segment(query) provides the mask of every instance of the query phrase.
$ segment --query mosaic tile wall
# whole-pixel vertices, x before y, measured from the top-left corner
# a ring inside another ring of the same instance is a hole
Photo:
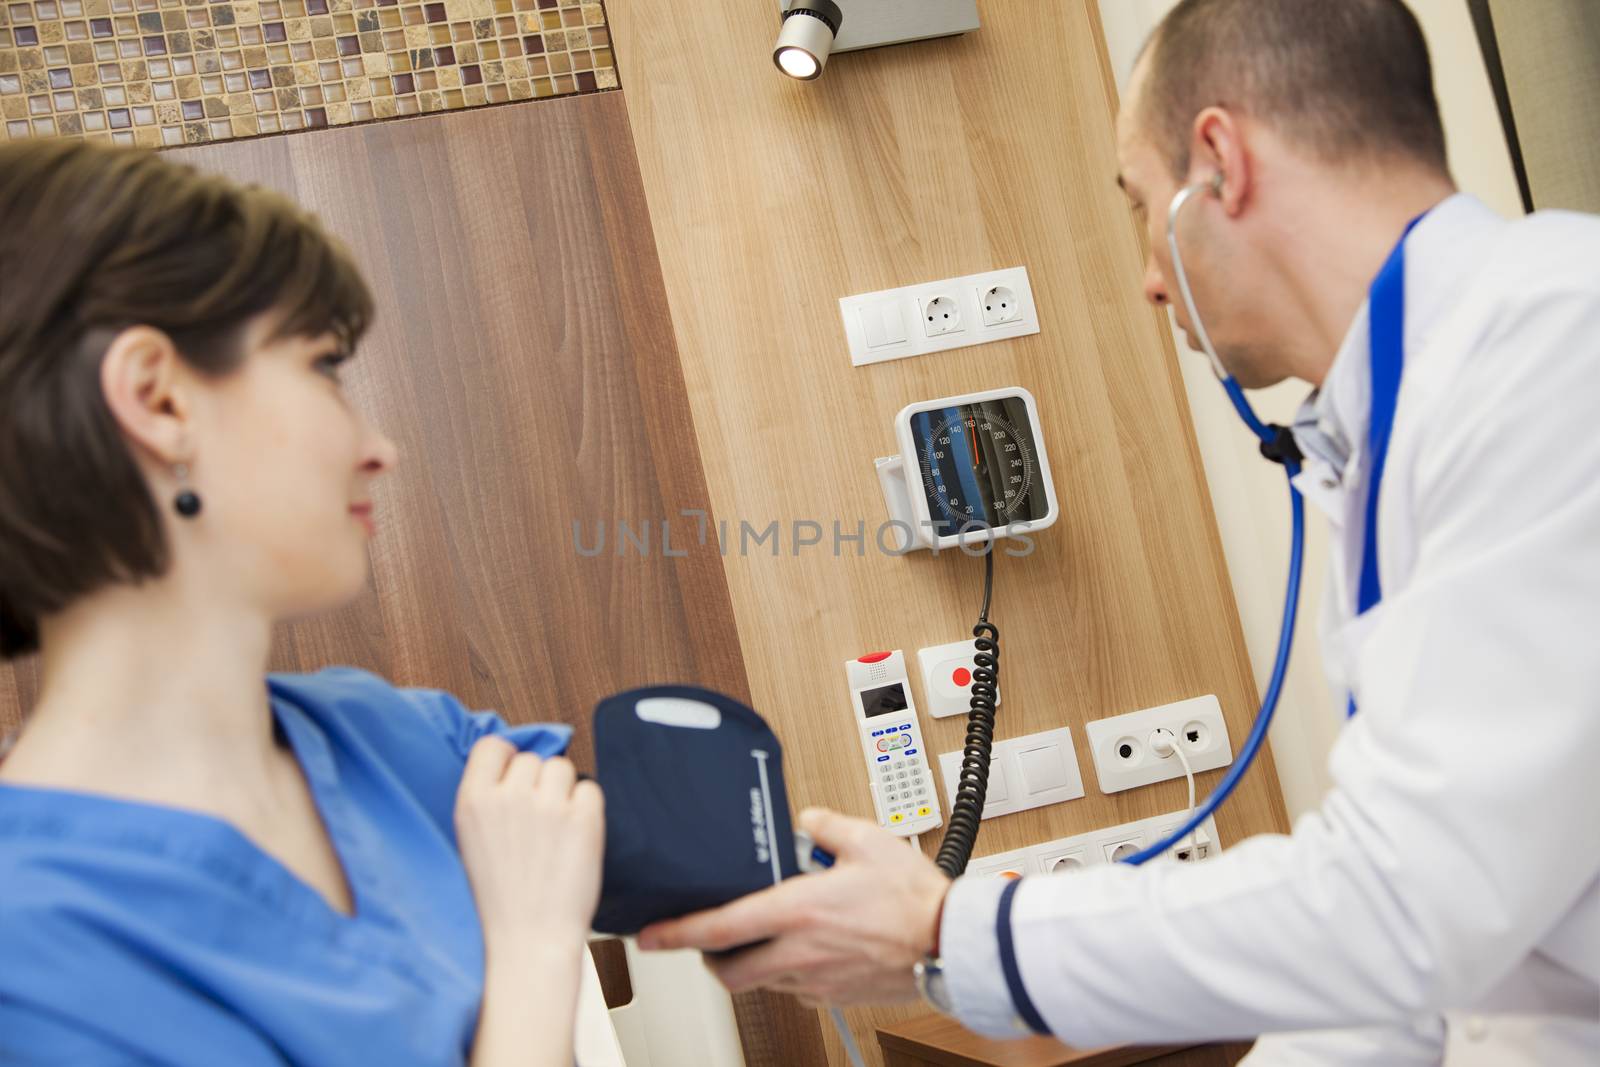
[[[150,146],[200,143],[612,88],[618,85],[605,12],[592,0],[0,0],[0,116],[5,138],[71,136]]]

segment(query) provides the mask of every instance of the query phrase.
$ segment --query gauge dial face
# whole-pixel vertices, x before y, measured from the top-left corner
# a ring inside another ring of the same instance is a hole
[[[1039,489],[1040,473],[1032,423],[1024,401],[1019,396],[916,413],[910,418],[924,491],[935,536],[947,536],[1043,518],[1048,506],[1045,493]]]

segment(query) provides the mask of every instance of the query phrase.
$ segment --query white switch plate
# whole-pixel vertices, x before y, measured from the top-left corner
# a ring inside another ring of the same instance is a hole
[[[1166,728],[1176,735],[1193,771],[1197,773],[1231,764],[1233,756],[1219,701],[1211,695],[1088,722],[1086,732],[1102,793],[1111,793],[1184,776],[1183,766],[1174,754],[1161,758],[1152,750],[1151,737],[1158,729]]]
[[[857,366],[1040,333],[1037,312],[1025,267],[1018,267],[842,298],[839,306],[853,364]],[[1001,295],[986,299],[997,288]]]
[[[1187,820],[1187,812],[1174,812],[1006,852],[972,858],[967,869],[968,875],[1014,877],[1066,873],[1073,870],[1116,862],[1108,858],[1120,848],[1131,844],[1140,849],[1165,838]],[[1185,861],[1206,859],[1222,849],[1214,818],[1208,817],[1188,838],[1163,854],[1159,861]]]
[[[989,784],[982,818],[986,819],[1083,797],[1084,789],[1068,727],[1064,727],[1031,735],[994,742],[992,753]],[[948,802],[953,806],[959,781],[962,754],[960,750],[941,754],[938,762]]]
[[[976,648],[973,638],[963,641],[920,649],[916,655],[922,674],[923,687],[928,713],[935,719],[967,714],[971,706],[971,674],[976,668],[975,660]],[[1000,689],[996,679],[995,690],[995,706],[1000,706]],[[968,679],[963,684],[961,677]]]

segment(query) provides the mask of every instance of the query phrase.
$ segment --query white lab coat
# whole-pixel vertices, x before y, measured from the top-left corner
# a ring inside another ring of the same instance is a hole
[[[1355,618],[1365,495],[1368,350],[1366,307],[1353,324],[1317,402],[1325,428],[1354,447],[1343,474],[1312,458],[1300,478],[1309,501],[1329,513],[1335,543],[1322,630],[1330,679],[1360,703],[1330,755],[1333,787],[1319,810],[1298,819],[1292,834],[1254,837],[1203,863],[1105,867],[1024,881],[1011,914],[1018,967],[1028,994],[1057,1037],[1076,1045],[1237,1038],[1294,1030],[1259,1042],[1250,1067],[1375,1064],[1467,1064],[1465,1049],[1494,1046],[1482,1064],[1600,1064],[1600,430],[1600,218],[1550,211],[1508,224],[1468,196],[1453,196],[1421,222],[1406,245],[1406,364],[1380,502],[1379,553],[1385,600]],[[950,993],[962,1022],[989,1035],[1017,1034],[1020,1025],[999,962],[995,917],[1001,882],[964,877],[950,891],[941,932]]]

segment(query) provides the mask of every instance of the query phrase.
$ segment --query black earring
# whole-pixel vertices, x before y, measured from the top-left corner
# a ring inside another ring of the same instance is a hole
[[[173,506],[178,514],[187,519],[192,519],[200,513],[202,505],[199,495],[187,487],[181,487],[174,499]],[[175,466],[174,472],[180,483],[186,480],[188,472],[186,465],[180,464]]]

